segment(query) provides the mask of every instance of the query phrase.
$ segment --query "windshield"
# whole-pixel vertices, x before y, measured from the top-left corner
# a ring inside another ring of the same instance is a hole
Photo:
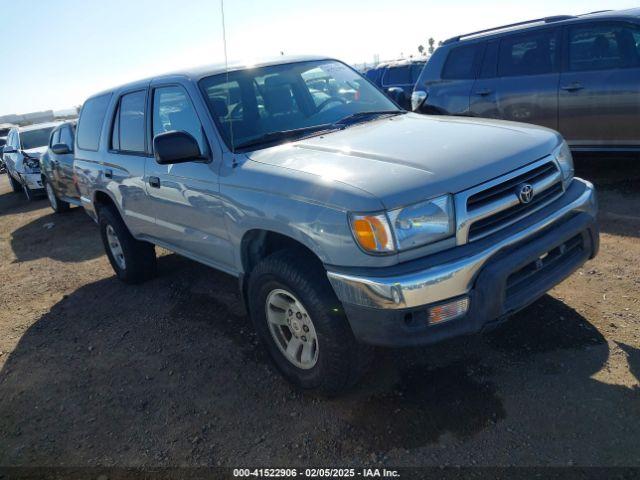
[[[34,130],[24,131],[20,132],[21,149],[26,150],[41,147],[48,145],[51,132],[54,127],[45,128]]]
[[[211,112],[215,118],[226,143],[233,150],[260,138],[273,137],[279,132],[300,131],[300,135],[317,127],[328,126],[348,116],[365,112],[400,112],[397,106],[358,73],[340,62],[328,60],[284,64],[236,71],[204,78],[200,83]]]

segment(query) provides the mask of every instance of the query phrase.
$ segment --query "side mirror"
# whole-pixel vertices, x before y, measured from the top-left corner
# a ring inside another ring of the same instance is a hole
[[[7,146],[3,147],[3,153],[5,154],[12,153],[16,153],[17,151],[17,149],[15,147],[11,146]]]
[[[195,138],[189,133],[182,131],[170,131],[156,135],[153,139],[153,145],[156,162],[161,165],[170,164],[182,163],[191,161],[202,160],[202,155],[198,144]]]
[[[51,149],[54,153],[58,155],[62,155],[71,153],[71,149],[67,144],[61,143],[57,143],[59,144],[54,144],[51,148]]]
[[[387,91],[389,97],[393,100],[399,105],[403,105],[404,101],[404,91],[402,88],[398,87],[390,87]]]

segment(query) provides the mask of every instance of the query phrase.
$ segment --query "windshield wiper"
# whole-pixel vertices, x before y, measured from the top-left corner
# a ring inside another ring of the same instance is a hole
[[[244,149],[257,146],[272,142],[294,138],[302,138],[307,134],[318,133],[338,129],[332,124],[322,124],[320,125],[310,126],[287,130],[270,132],[264,134],[256,138],[236,145],[234,149]]]
[[[390,115],[396,115],[401,114],[406,112],[403,110],[379,110],[377,111],[366,111],[356,112],[346,116],[337,121],[332,124],[335,126],[345,126],[350,123],[369,116]]]

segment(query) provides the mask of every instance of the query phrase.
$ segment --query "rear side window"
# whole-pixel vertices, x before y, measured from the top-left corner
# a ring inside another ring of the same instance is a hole
[[[520,76],[545,74],[553,72],[556,68],[557,30],[544,30],[505,38],[501,41],[499,56],[498,71],[500,76]]]
[[[456,48],[450,51],[444,66],[442,76],[443,79],[471,79],[475,78],[475,74],[478,56],[481,48],[481,44],[474,44],[472,45],[467,45]]]
[[[411,68],[408,64],[407,66],[391,67],[387,68],[384,74],[384,79],[383,83],[386,85],[406,85],[412,83]]]
[[[603,23],[572,27],[569,34],[569,70],[574,71],[597,70],[636,67],[640,65],[640,27],[624,24]]]
[[[115,150],[137,153],[145,153],[145,121],[146,91],[138,91],[132,93],[126,94],[121,97],[114,121],[112,137],[112,148]]]
[[[106,112],[111,97],[111,93],[97,97],[95,97],[86,101],[82,109],[78,125],[78,134],[77,132],[78,148],[86,150],[97,150],[99,145],[100,137],[101,132]]]

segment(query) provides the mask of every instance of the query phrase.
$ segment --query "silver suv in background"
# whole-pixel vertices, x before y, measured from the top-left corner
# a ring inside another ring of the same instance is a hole
[[[57,213],[67,211],[71,205],[80,205],[79,196],[73,172],[73,157],[76,121],[69,121],[61,124],[52,130],[48,147],[40,159],[41,178],[51,207]]]
[[[419,113],[461,115],[503,119],[542,125],[559,131],[574,151],[640,151],[640,8],[630,10],[597,12],[585,15],[548,17],[463,35],[447,40],[433,55],[420,76],[412,96],[412,108]]]
[[[156,264],[155,244],[235,276],[257,332],[282,374],[299,387],[337,393],[355,382],[362,374],[371,355],[370,345],[402,346],[426,344],[487,329],[532,302],[598,252],[595,193],[591,183],[574,177],[571,153],[560,135],[542,127],[498,121],[423,116],[401,110],[365,78],[339,61],[323,57],[281,58],[252,65],[214,66],[146,79],[95,95],[84,103],[77,128],[74,169],[83,207],[99,225],[107,256],[119,279],[137,283],[153,276]],[[328,90],[319,96],[319,77],[328,85],[350,85],[349,90]]]
[[[4,147],[3,156],[8,176],[14,192],[23,191],[28,201],[32,200],[35,195],[43,193],[43,185],[40,173],[39,159],[47,148],[52,130],[60,123],[58,122],[38,124],[24,127],[15,127],[10,130]]]

